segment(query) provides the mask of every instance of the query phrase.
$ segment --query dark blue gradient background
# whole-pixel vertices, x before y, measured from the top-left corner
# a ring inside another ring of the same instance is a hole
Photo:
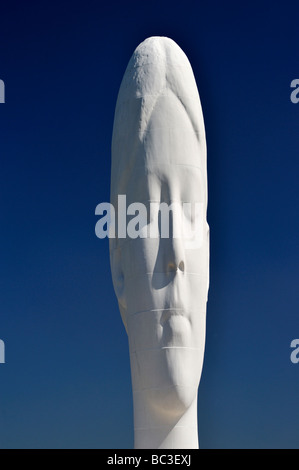
[[[147,2],[61,1],[2,2],[0,22],[0,77],[6,84],[6,103],[0,105],[0,192],[1,196],[0,335],[6,346],[6,364],[0,364],[0,448],[133,448],[133,415],[127,338],[120,318],[111,280],[107,240],[96,239],[94,228],[97,218],[94,213],[97,203],[109,201],[110,173],[110,149],[114,110],[119,86],[128,61],[136,46],[148,36],[161,35],[172,37],[187,54],[192,65],[201,97],[205,120],[208,148],[209,206],[208,215],[211,232],[211,278],[207,317],[207,337],[204,367],[199,392],[199,427],[201,448],[299,448],[299,364],[290,362],[291,340],[299,337],[298,208],[299,106],[290,102],[291,80],[298,78],[299,6],[295,1],[274,2],[194,1],[172,2],[163,0]]]

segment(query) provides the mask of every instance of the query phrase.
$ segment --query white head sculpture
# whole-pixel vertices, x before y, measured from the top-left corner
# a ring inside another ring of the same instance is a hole
[[[173,40],[165,37],[150,37],[140,44],[132,55],[121,84],[116,107],[112,143],[111,202],[116,210],[116,218],[120,224],[118,195],[125,195],[127,205],[136,202],[142,203],[149,209],[151,204],[196,203],[200,205],[201,231],[200,243],[191,244],[189,238],[173,237],[174,227],[179,219],[169,216],[170,229],[168,237],[141,236],[136,238],[122,237],[110,238],[110,259],[114,287],[122,317],[129,339],[134,411],[135,448],[198,448],[197,419],[197,395],[204,355],[206,307],[209,279],[209,229],[206,220],[207,196],[206,149],[205,132],[200,100],[191,66],[185,54]],[[161,231],[161,211],[156,217],[150,214],[145,224]]]

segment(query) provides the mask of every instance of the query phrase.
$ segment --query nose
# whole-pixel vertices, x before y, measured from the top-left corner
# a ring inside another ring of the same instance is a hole
[[[166,272],[169,273],[179,271],[184,272],[185,268],[184,258],[182,244],[181,245],[181,240],[173,238],[170,238],[169,241],[165,255],[166,257]]]

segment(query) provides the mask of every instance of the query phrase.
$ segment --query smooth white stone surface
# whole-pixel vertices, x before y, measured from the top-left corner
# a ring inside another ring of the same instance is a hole
[[[111,202],[117,210],[117,195],[126,194],[128,206],[131,202],[200,202],[204,205],[203,220],[204,233],[202,245],[195,249],[188,248],[184,239],[163,238],[110,239],[110,254],[113,283],[123,321],[128,334],[131,366],[134,412],[135,448],[198,448],[197,423],[197,392],[201,374],[204,355],[206,306],[209,281],[209,229],[206,220],[207,193],[206,154],[205,131],[199,95],[191,66],[185,54],[173,40],[163,37],[150,37],[140,44],[132,55],[122,81],[116,105],[112,143]]]

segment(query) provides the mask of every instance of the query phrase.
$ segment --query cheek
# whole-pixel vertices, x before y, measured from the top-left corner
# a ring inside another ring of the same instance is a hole
[[[153,273],[155,269],[159,251],[159,240],[147,238],[147,239],[137,238],[133,240],[127,239],[123,242],[121,249],[122,263],[125,278],[129,280],[131,278],[136,278],[147,273]]]

